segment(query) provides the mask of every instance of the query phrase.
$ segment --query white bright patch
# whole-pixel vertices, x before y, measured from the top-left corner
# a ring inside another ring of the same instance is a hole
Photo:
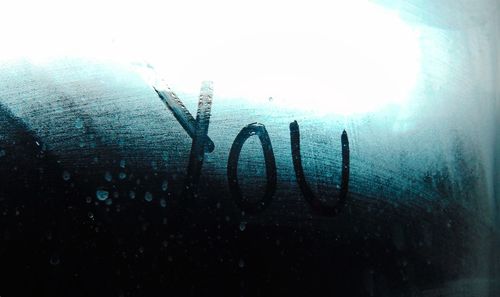
[[[322,114],[334,113],[345,114],[371,112],[390,104],[403,104],[414,86],[419,72],[419,53],[418,32],[403,22],[396,13],[366,1],[302,1],[298,4],[291,1],[186,1],[167,1],[83,1],[76,3],[69,1],[11,1],[10,6],[5,3],[0,11],[0,59],[29,58],[35,63],[42,63],[61,56],[80,56],[124,62],[145,61],[153,66],[177,92],[197,93],[202,80],[213,80],[216,98],[245,98],[258,101],[272,97],[274,102],[289,108],[309,109]]]

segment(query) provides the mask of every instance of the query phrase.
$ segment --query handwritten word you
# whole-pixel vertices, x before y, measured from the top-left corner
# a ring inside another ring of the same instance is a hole
[[[246,213],[255,214],[261,212],[269,206],[276,190],[277,178],[276,163],[270,137],[263,123],[251,123],[241,129],[231,147],[227,163],[227,174],[230,192],[233,200]],[[203,81],[199,98],[196,119],[191,115],[181,100],[169,88],[155,89],[158,95],[171,111],[176,119],[192,139],[192,143],[189,160],[185,185],[185,194],[192,193],[197,190],[205,153],[212,152],[216,147],[207,134],[210,120],[213,95],[213,83]],[[327,205],[317,198],[309,186],[304,173],[300,151],[300,131],[298,123],[295,121],[289,124],[292,159],[297,182],[304,197],[315,213],[326,216],[335,216],[342,208],[346,202],[348,190],[350,161],[349,156],[349,142],[345,129],[341,136],[342,158],[341,183],[339,197],[337,203],[333,205]],[[266,186],[264,196],[257,202],[250,202],[243,199],[238,180],[237,172],[239,157],[243,146],[247,139],[254,135],[258,137],[263,150],[266,169]]]

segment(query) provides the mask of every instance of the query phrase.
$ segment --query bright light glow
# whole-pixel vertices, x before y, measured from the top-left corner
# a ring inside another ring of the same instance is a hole
[[[0,54],[1,59],[28,58],[35,63],[43,63],[62,56],[77,56],[123,62],[145,61],[153,66],[177,92],[197,93],[202,80],[213,80],[217,99],[246,98],[258,102],[272,97],[274,103],[289,108],[307,109],[322,114],[347,114],[372,112],[391,104],[403,104],[414,86],[419,72],[419,54],[418,31],[405,24],[396,13],[366,1],[303,1],[299,4],[291,1],[248,1],[240,3],[233,1],[185,1],[174,3],[167,1],[83,1],[76,3],[69,1],[34,1],[30,3],[12,0],[11,7],[2,7],[0,14],[0,35],[2,39]]]

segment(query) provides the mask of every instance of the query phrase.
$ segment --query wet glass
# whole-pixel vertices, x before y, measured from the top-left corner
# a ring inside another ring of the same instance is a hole
[[[499,214],[499,90],[500,4],[496,1],[391,1],[381,0],[326,3],[202,3],[66,4],[34,4],[28,12],[22,4],[8,9],[3,18],[0,75],[0,241],[0,295],[138,296],[219,294],[249,296],[289,295],[340,296],[495,296],[500,295]]]

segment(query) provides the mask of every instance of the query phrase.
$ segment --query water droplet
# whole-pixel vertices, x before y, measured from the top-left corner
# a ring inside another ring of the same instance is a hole
[[[62,177],[64,181],[66,181],[70,180],[71,176],[69,172],[65,170],[66,171],[63,171]]]
[[[92,200],[90,196],[88,196],[87,195],[86,200],[87,203],[91,203]]]
[[[162,154],[162,158],[164,161],[168,161],[169,157],[168,159],[168,153],[167,152],[163,152]]]
[[[106,201],[105,199],[105,204],[109,206],[110,205],[112,205],[112,199],[107,199]]]
[[[273,101],[273,97],[269,97],[268,99],[269,101]]]
[[[168,189],[168,184],[167,180],[164,180],[161,186],[161,188],[164,192],[165,191]]]
[[[151,202],[153,200],[153,196],[150,192],[146,192],[144,198],[147,202]]]
[[[135,199],[136,195],[134,191],[130,191],[129,194],[130,199]]]
[[[121,160],[120,162],[120,166],[121,168],[125,168],[126,166],[126,161],[125,160]]]
[[[243,259],[240,259],[238,265],[241,269],[242,268],[245,266],[245,263]]]
[[[106,171],[104,177],[106,181],[111,182],[112,180],[112,176],[110,172],[108,171]]]
[[[123,180],[124,179],[125,179],[127,175],[123,172],[120,172],[119,175],[119,179]]]
[[[75,122],[75,128],[80,129],[82,129],[84,124],[83,119],[79,118],[77,118]]]
[[[1,149],[0,152],[0,157],[4,157],[6,155],[6,151],[3,149]]]
[[[248,223],[244,222],[241,222],[239,227],[240,231],[244,231],[246,228],[246,224]]]
[[[94,218],[94,216],[92,212],[89,212],[88,215],[89,218],[92,219]]]
[[[161,207],[165,208],[167,206],[167,202],[166,199],[162,198],[161,200],[160,198],[160,203]]]
[[[108,199],[109,195],[109,192],[105,190],[97,190],[96,192],[96,196],[98,200],[103,201],[107,199]]]

